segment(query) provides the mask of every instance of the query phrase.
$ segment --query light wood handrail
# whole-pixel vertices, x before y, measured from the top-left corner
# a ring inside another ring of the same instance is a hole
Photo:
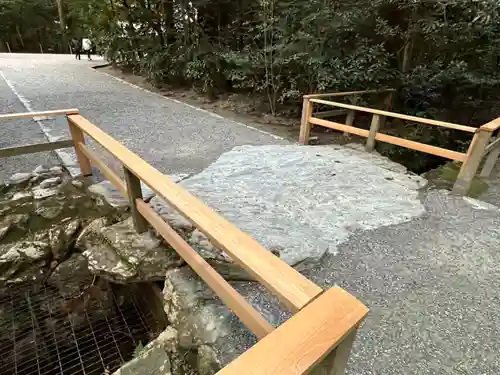
[[[394,89],[381,89],[379,90],[368,90],[358,91],[342,92],[330,93],[308,94],[303,96],[304,98],[308,98],[313,99],[311,98],[328,97],[337,97],[341,96],[358,95],[376,93],[394,92],[396,90]]]
[[[46,111],[34,112],[19,113],[9,114],[0,114],[0,120],[5,120],[25,118],[44,117],[55,116],[59,116],[79,114],[79,109],[63,109],[61,110]]]
[[[64,140],[60,141],[42,143],[20,146],[4,148],[0,149],[0,158],[34,153],[46,151],[57,150],[57,149],[73,147],[75,143],[71,140]]]
[[[500,146],[500,137],[499,137],[488,145],[485,150],[485,154],[489,153],[490,152],[496,148]]]
[[[481,130],[482,129],[489,132],[493,132],[499,129],[500,127],[500,117],[486,124],[481,126]]]
[[[227,253],[237,263],[275,295],[294,313],[301,309],[322,292],[321,288],[303,276],[264,248],[260,244],[247,234],[241,231],[181,187],[124,146],[80,115],[68,115],[69,122],[80,129],[104,148],[111,153],[127,168],[142,181],[210,238],[214,245]]]
[[[364,107],[361,107],[342,103],[329,101],[318,99],[310,99],[311,102],[320,104],[324,104],[338,107],[348,109],[369,113],[376,114],[388,117],[397,118],[401,119],[415,122],[425,124],[437,126],[458,130],[466,132],[475,133],[478,129],[476,128],[462,125],[446,122],[428,119],[412,116],[391,112]]]
[[[355,330],[368,313],[368,309],[354,297],[342,289],[335,287],[327,291],[259,342],[217,373],[217,375],[298,375],[305,374],[323,359],[354,330]]]

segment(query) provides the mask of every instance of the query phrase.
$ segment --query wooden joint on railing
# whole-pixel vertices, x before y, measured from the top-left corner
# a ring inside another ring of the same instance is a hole
[[[217,375],[274,375],[314,373],[314,368],[327,358],[329,363],[320,364],[321,372],[327,367],[329,375],[343,375],[349,354],[355,336],[355,332],[368,313],[368,309],[354,297],[342,289],[336,287],[326,291],[250,349],[217,373]]]

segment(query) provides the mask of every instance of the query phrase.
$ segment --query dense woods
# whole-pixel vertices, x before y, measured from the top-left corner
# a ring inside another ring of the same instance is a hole
[[[211,97],[227,91],[247,93],[260,98],[269,112],[275,114],[286,108],[300,109],[300,98],[303,93],[393,87],[399,89],[394,110],[465,124],[479,125],[498,115],[500,56],[500,2],[494,0],[159,0],[0,0],[0,49],[8,42],[12,51],[38,51],[41,45],[46,51],[68,52],[67,42],[74,37],[90,36],[103,54],[112,62],[146,76],[155,83],[192,86]],[[462,137],[440,131],[412,127],[407,130],[441,145],[461,147]]]

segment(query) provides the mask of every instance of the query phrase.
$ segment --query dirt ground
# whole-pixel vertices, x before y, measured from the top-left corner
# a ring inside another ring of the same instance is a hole
[[[159,88],[148,82],[145,77],[122,71],[109,65],[110,66],[97,67],[98,70],[121,79],[135,85],[160,94],[166,97],[181,101],[194,106],[204,109],[222,116],[268,132],[279,136],[294,142],[298,141],[300,126],[300,118],[294,118],[282,116],[273,116],[269,114],[262,113],[258,108],[262,104],[257,103],[256,100],[246,95],[229,93],[221,95],[215,100],[211,100],[192,89],[167,87],[163,88]],[[353,141],[352,137],[346,137],[340,132],[324,128],[315,128],[311,135],[318,137],[317,143],[322,144],[341,144]]]

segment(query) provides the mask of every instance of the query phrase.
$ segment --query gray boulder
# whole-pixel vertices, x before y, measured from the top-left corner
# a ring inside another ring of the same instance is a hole
[[[178,340],[179,350],[190,351],[196,353],[196,363],[198,374],[211,375],[237,357],[256,342],[256,338],[220,300],[211,290],[188,266],[167,271],[163,294],[164,302],[164,309],[172,326],[178,333]],[[275,299],[268,295],[260,284],[251,282],[232,282],[233,287],[241,294],[272,324],[277,325],[289,316],[280,309]]]
[[[91,284],[95,276],[89,271],[87,259],[82,255],[78,253],[75,253],[66,260],[58,265],[53,271],[47,280],[47,284],[59,290],[59,294],[66,298],[68,298],[79,294],[80,292]]]
[[[170,358],[164,349],[158,346],[152,345],[148,345],[133,359],[125,364],[118,370],[113,373],[113,375],[171,375]]]
[[[375,153],[368,153],[349,147],[281,145],[263,146],[241,146],[221,155],[218,160],[200,173],[182,181],[181,185],[240,229],[248,233],[266,248],[275,252],[288,264],[306,269],[315,264],[326,254],[336,254],[338,246],[357,230],[368,230],[404,222],[423,214],[425,210],[419,198],[419,189],[425,185],[425,179],[408,172],[405,168]],[[168,215],[162,215],[168,220]]]
[[[36,279],[44,274],[43,268],[47,263],[50,258],[50,246],[48,243],[39,241],[24,241],[11,244],[0,245],[0,282],[22,282],[27,280],[27,278]]]
[[[128,199],[123,197],[123,196],[119,190],[115,188],[113,184],[110,181],[106,180],[101,182],[94,184],[88,187],[89,192],[93,194],[101,196],[110,206],[115,207],[127,207],[129,204]],[[143,197],[146,201],[150,199],[154,196],[154,192],[145,184],[141,184],[141,186]]]
[[[8,181],[9,183],[14,185],[23,183],[28,181],[32,176],[32,174],[30,173],[16,173],[11,176],[10,177]]]
[[[182,262],[174,250],[163,244],[161,240],[151,232],[137,234],[134,228],[132,219],[131,218],[106,227],[106,219],[97,219],[84,229],[77,240],[76,247],[81,250],[88,261],[91,272],[113,282],[122,283],[163,280],[168,269],[179,266]]]

